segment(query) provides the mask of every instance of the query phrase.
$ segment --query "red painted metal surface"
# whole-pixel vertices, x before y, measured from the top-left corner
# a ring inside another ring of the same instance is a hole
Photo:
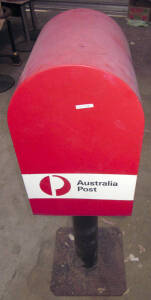
[[[68,173],[79,174],[104,174],[137,175],[143,135],[144,123],[144,118],[135,76],[127,43],[119,26],[110,18],[102,13],[87,9],[77,9],[68,11],[57,16],[45,25],[37,41],[21,76],[18,87],[10,103],[8,113],[8,122],[14,146],[22,174],[64,174]],[[58,197],[54,198],[31,198],[30,202],[34,214],[72,215],[130,215],[132,211],[133,201],[125,200],[101,199],[101,194],[99,199],[71,199]],[[76,105],[93,104],[93,108],[76,109]],[[41,184],[44,191],[47,178]],[[49,191],[52,195],[51,187],[46,187]]]

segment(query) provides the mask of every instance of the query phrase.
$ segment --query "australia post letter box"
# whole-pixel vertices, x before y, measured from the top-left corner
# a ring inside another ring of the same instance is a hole
[[[144,128],[144,117],[135,75],[127,42],[120,28],[111,18],[100,12],[87,9],[75,9],[59,14],[45,25],[32,51],[21,77],[16,91],[10,103],[8,111],[8,124],[25,186],[32,210],[34,214],[71,215],[130,215],[132,210]]]

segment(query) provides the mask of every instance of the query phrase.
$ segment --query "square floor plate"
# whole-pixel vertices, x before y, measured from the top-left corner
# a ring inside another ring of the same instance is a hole
[[[57,231],[56,238],[56,242],[54,260],[51,284],[51,289],[53,293],[57,296],[100,296],[98,295],[107,296],[119,296],[123,294],[126,290],[125,270],[124,263],[123,251],[122,242],[122,235],[120,231],[114,227],[109,228],[105,228],[99,229],[98,248],[98,261],[96,266],[90,269],[84,268],[82,263],[75,253],[74,240],[73,232],[71,228],[61,228]]]

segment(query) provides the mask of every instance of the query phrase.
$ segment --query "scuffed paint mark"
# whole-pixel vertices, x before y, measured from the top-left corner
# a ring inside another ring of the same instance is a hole
[[[124,124],[121,120],[116,120],[114,123],[116,127],[117,127],[122,130],[126,130],[126,128]]]

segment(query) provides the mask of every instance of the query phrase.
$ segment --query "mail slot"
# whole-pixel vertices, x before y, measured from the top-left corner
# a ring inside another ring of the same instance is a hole
[[[131,215],[132,211],[141,150],[144,126],[144,117],[135,75],[128,44],[119,26],[108,16],[100,12],[87,9],[76,9],[64,12],[51,19],[43,28],[28,60],[8,109],[8,124],[25,186],[32,210],[34,214],[59,215]]]

